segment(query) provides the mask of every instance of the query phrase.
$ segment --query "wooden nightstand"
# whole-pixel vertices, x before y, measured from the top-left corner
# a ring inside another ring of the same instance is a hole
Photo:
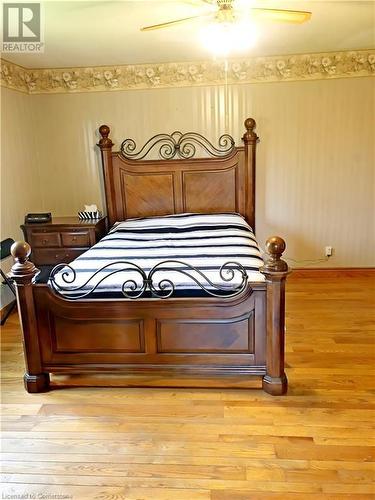
[[[27,223],[21,226],[25,239],[30,245],[32,249],[31,261],[37,266],[52,265],[65,262],[69,263],[81,254],[87,250],[106,234],[106,217],[96,220],[81,220],[76,217],[53,217],[51,222],[47,223]]]

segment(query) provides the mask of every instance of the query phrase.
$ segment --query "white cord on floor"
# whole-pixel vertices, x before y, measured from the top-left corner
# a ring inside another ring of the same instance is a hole
[[[298,260],[291,258],[284,258],[285,261],[290,261],[297,265],[299,264],[303,264],[307,266],[313,265],[317,263],[323,262],[327,262],[329,259],[329,257],[324,257],[326,258],[318,259],[314,259]]]

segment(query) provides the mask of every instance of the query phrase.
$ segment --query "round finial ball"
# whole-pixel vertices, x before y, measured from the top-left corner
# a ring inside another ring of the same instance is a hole
[[[25,260],[30,256],[31,252],[31,248],[29,244],[25,242],[21,241],[19,241],[12,244],[11,249],[11,255],[16,259],[20,261],[24,261]]]
[[[276,255],[279,254],[279,255],[283,253],[286,247],[285,241],[280,237],[277,236],[269,238],[266,242],[266,247],[267,253],[272,255],[272,254]]]
[[[99,131],[102,137],[108,137],[108,136],[110,132],[110,128],[106,125],[101,125],[99,129]]]
[[[254,127],[255,129],[256,124],[255,120],[252,118],[247,118],[244,123],[245,127],[247,131],[253,131]]]

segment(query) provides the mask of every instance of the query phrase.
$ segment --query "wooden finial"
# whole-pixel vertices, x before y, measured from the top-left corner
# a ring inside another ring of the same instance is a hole
[[[29,261],[29,257],[31,253],[31,248],[29,244],[23,241],[19,241],[14,243],[11,247],[11,254],[14,258],[15,262],[11,269],[9,276],[17,283],[24,284],[31,283],[36,275],[40,272],[33,263]]]
[[[100,125],[99,132],[102,138],[99,141],[98,146],[99,146],[101,150],[110,149],[113,147],[113,143],[109,137],[110,130],[109,126],[102,124],[104,125]]]
[[[258,136],[254,130],[256,126],[256,121],[252,118],[247,118],[244,123],[245,129],[246,127],[246,132],[243,136],[243,141],[246,143],[244,144],[253,142],[254,143],[258,140]]]
[[[265,247],[268,255],[265,264],[261,269],[262,273],[273,272],[288,272],[288,266],[286,262],[281,259],[282,253],[285,251],[286,245],[285,241],[280,237],[274,236],[267,239]]]

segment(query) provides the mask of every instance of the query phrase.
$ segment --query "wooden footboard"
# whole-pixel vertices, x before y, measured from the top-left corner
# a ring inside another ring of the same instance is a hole
[[[56,295],[47,284],[34,284],[38,269],[28,260],[31,250],[27,243],[19,242],[13,245],[12,254],[16,261],[10,274],[16,284],[26,363],[25,386],[30,393],[49,390],[49,373],[122,372],[128,374],[149,374],[168,377],[168,385],[173,386],[175,378],[186,376],[196,378],[209,376],[217,378],[223,388],[233,386],[233,377],[262,377],[263,389],[271,394],[284,394],[287,389],[287,380],[284,371],[284,312],[285,280],[289,269],[281,257],[285,244],[281,238],[275,237],[268,240],[266,246],[270,258],[261,270],[267,279],[262,283],[249,283],[242,294],[231,298],[144,299],[134,300],[88,300],[70,301]]]

